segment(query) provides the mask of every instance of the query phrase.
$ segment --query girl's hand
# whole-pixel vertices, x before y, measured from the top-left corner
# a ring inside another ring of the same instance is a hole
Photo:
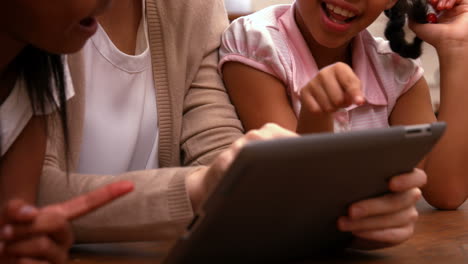
[[[0,226],[0,260],[4,260],[13,263],[41,263],[61,264],[67,262],[68,250],[73,242],[73,236],[69,222],[96,209],[129,192],[133,189],[133,184],[125,181],[115,183],[111,184],[92,192],[62,203],[52,205],[39,209],[30,206],[19,200],[11,201],[4,211]]]
[[[187,187],[194,211],[196,211],[200,205],[208,196],[215,187],[219,181],[224,175],[231,164],[241,149],[249,142],[261,140],[267,140],[290,137],[297,137],[298,135],[275,124],[265,124],[261,129],[255,130],[251,130],[246,134],[231,145],[230,148],[221,153],[212,164],[208,168],[200,170],[187,177],[186,182]]]
[[[394,177],[389,183],[389,188],[393,193],[376,198],[358,202],[350,206],[348,216],[341,217],[338,221],[338,226],[341,231],[352,232],[356,237],[353,247],[361,249],[375,249],[397,245],[409,239],[413,234],[415,223],[418,217],[418,213],[415,207],[416,202],[421,198],[421,192],[419,188],[425,184],[427,179],[426,175],[423,170],[416,169],[411,173],[405,174]]]
[[[468,47],[468,0],[434,0],[437,4],[437,9],[444,12],[440,16],[437,24],[421,24],[410,22],[410,27],[416,34],[420,38],[435,47],[439,53],[447,49],[456,49],[460,48],[465,49]]]
[[[333,131],[333,118],[332,114],[342,108],[348,107],[352,104],[362,105],[366,102],[361,87],[361,82],[353,71],[349,65],[339,62],[322,69],[306,86],[302,88],[300,96],[302,106],[298,121],[297,131],[300,133],[308,133],[329,131]]]
[[[301,97],[302,107],[305,108],[312,113],[320,114],[321,113],[331,113],[335,112],[341,108],[349,106],[354,103],[358,105],[365,103],[365,100],[361,88],[361,82],[350,67],[347,64],[339,62],[322,69],[306,86],[301,89]]]

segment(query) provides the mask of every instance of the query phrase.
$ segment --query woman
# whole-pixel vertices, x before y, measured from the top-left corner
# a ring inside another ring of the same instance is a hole
[[[74,93],[66,89],[68,70],[63,65],[61,56],[56,54],[74,52],[81,48],[95,31],[94,15],[101,13],[110,2],[106,0],[69,1],[65,2],[52,0],[44,1],[39,5],[31,1],[2,2],[0,10],[0,97],[1,156],[0,165],[0,205],[2,209],[0,220],[1,229],[0,238],[0,263],[25,263],[64,263],[73,238],[68,222],[132,190],[132,184],[127,182],[119,182],[73,200],[39,209],[31,205],[36,203],[37,190],[45,153],[47,132],[46,127],[46,114],[58,109],[57,114],[66,134],[67,130],[66,113],[65,103],[66,99]],[[29,232],[24,232],[16,227],[27,228]]]

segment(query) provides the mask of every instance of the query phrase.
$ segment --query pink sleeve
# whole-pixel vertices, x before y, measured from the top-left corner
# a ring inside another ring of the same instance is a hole
[[[220,62],[218,68],[221,74],[224,63],[232,61],[241,63],[253,68],[271,75],[277,78],[287,85],[288,77],[286,69],[288,63],[289,57],[279,52],[278,45],[283,45],[284,41],[281,36],[280,32],[270,27],[259,21],[255,21],[247,16],[246,18],[241,18],[233,22],[223,34],[220,50]]]
[[[401,93],[402,94],[406,93],[409,89],[410,89],[422,78],[424,74],[424,70],[421,63],[420,59],[416,59],[418,60],[409,60],[410,63],[407,65],[411,65],[407,68],[408,71],[412,73],[405,86]]]
[[[373,42],[376,48],[378,59],[380,73],[384,75],[387,82],[386,85],[391,87],[391,95],[397,98],[413,87],[415,83],[419,81],[424,74],[421,61],[418,59],[415,60],[403,57],[392,51],[388,41],[381,38],[373,38]]]

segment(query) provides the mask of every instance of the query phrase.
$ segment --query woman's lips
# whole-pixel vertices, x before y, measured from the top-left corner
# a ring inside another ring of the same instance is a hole
[[[98,23],[95,17],[87,17],[79,22],[79,30],[83,33],[88,37],[90,37],[97,31]]]
[[[87,18],[86,18],[80,21],[80,24],[81,26],[86,28],[87,27],[93,27],[96,23],[96,19],[93,17],[89,17]]]

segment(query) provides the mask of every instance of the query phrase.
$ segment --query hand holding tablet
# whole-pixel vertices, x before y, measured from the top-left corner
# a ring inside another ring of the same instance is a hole
[[[412,211],[420,193],[417,188],[425,183],[425,174],[419,170],[414,170],[420,160],[427,154],[443,133],[445,126],[444,122],[424,125],[395,127],[337,134],[317,134],[300,137],[252,142],[243,147],[226,173],[207,200],[200,208],[195,218],[169,255],[164,263],[171,264],[212,262],[255,263],[266,261],[291,260],[305,258],[320,253],[338,250],[351,246],[362,248],[383,247],[401,242],[411,235],[416,215]],[[354,234],[362,239],[356,240]]]

